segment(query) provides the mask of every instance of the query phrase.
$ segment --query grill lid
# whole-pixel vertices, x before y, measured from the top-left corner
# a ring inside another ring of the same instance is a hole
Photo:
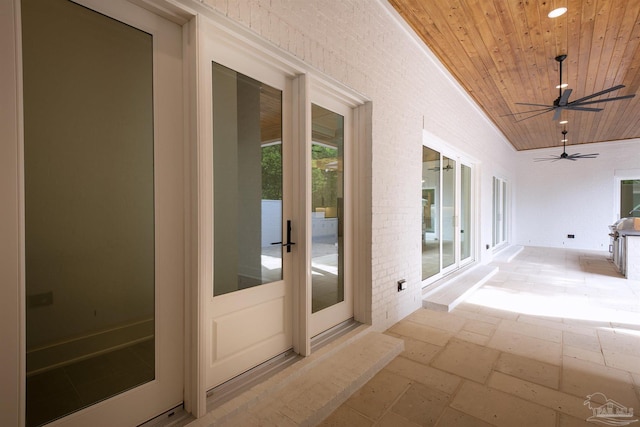
[[[628,217],[630,218],[623,218],[618,221],[614,224],[618,233],[621,235],[640,235],[640,218]]]

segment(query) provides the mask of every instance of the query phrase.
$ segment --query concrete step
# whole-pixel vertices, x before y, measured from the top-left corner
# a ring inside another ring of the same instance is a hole
[[[214,409],[203,417],[188,424],[188,427],[221,426],[314,426],[328,416],[394,358],[404,350],[404,342],[399,339],[373,331],[370,326],[362,325],[355,330],[331,343],[239,396]]]
[[[494,275],[498,272],[498,267],[490,265],[479,265],[459,275],[449,278],[445,278],[446,282],[439,286],[433,291],[423,296],[423,307],[432,310],[449,312],[458,304],[463,301],[465,297],[488,281]]]
[[[512,261],[525,247],[518,245],[510,245],[496,254],[493,258],[493,262],[505,262],[507,263]]]

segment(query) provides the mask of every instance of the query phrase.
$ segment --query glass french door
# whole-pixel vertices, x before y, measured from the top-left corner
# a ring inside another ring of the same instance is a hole
[[[296,259],[298,224],[292,214],[291,181],[292,174],[290,133],[292,78],[263,62],[219,42],[214,24],[203,19],[200,81],[204,128],[199,157],[201,195],[200,204],[202,246],[204,315],[205,383],[207,391],[293,347],[293,264]]]
[[[456,223],[457,219],[456,203],[457,201],[456,176],[458,172],[458,165],[456,161],[443,155],[442,161],[444,166],[441,169],[441,187],[442,201],[441,220],[442,224],[440,240],[440,245],[442,253],[442,263],[441,270],[447,270],[456,263],[456,256],[458,252],[457,243]]]
[[[422,280],[441,277],[440,276],[456,269],[472,260],[472,240],[473,236],[472,223],[473,210],[472,201],[472,167],[451,156],[447,156],[436,150],[423,145],[422,192]]]
[[[46,424],[84,426],[137,425],[183,402],[183,334],[184,256],[183,207],[182,28],[126,1],[25,0],[21,1],[24,116],[26,327],[26,426]]]
[[[318,91],[306,76],[301,76],[273,58],[267,59],[220,31],[213,22],[202,19],[199,105],[202,109],[201,134],[199,145],[199,234],[201,238],[201,291],[205,301],[203,327],[206,388],[210,389],[292,348],[303,355],[309,354],[311,337],[354,316],[349,272],[350,186],[347,167],[350,157],[352,109],[334,96]]]
[[[492,247],[497,247],[507,242],[507,222],[508,218],[507,213],[507,182],[497,177],[493,177],[492,210],[493,214],[492,221]]]
[[[311,104],[311,132],[310,145],[311,167],[309,192],[311,201],[311,257],[310,261],[311,277],[311,335],[313,336],[353,317],[352,286],[350,278],[348,249],[350,244],[349,233],[351,225],[349,215],[351,202],[349,188],[349,168],[351,116],[351,109],[329,97],[322,97],[316,94],[317,103]]]

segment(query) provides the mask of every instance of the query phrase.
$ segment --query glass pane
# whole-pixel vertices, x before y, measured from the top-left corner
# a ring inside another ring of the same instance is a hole
[[[220,295],[280,280],[282,276],[282,96],[281,91],[213,62],[213,111],[214,211],[214,296]]]
[[[500,215],[501,231],[500,238],[500,242],[506,242],[507,226],[507,183],[504,181],[502,181],[502,197]]]
[[[456,162],[449,158],[443,156],[442,179],[442,258],[442,267],[443,269],[455,263],[455,174]]]
[[[155,273],[153,87],[153,41],[151,35],[66,0],[24,0],[22,5],[24,104],[26,307],[26,426],[40,425],[154,379],[155,373]]]
[[[640,217],[640,180],[621,180],[620,199],[620,218],[631,217]]]
[[[465,165],[461,165],[461,205],[460,210],[461,224],[460,235],[461,255],[460,253],[461,261],[471,256],[471,186],[471,168]]]
[[[426,279],[440,272],[440,247],[439,243],[440,211],[440,172],[441,168],[440,153],[427,147],[423,146],[422,151],[423,158],[422,161],[422,280]]]
[[[498,221],[499,215],[499,182],[496,177],[493,177],[493,183],[492,194],[493,198],[492,221],[492,246],[495,247],[498,242],[498,235],[499,225]]]
[[[343,166],[344,140],[344,117],[317,105],[312,105],[312,213],[312,312],[314,313],[344,300],[344,243],[343,238],[344,222],[344,170]]]

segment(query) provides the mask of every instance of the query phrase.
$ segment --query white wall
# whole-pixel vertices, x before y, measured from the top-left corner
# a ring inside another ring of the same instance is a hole
[[[251,1],[203,0],[205,4],[243,25],[322,72],[368,97],[373,104],[372,155],[373,181],[372,314],[374,327],[383,329],[420,307],[421,271],[421,149],[424,129],[444,143],[479,162],[480,178],[480,210],[482,217],[480,240],[483,249],[479,256],[487,259],[483,244],[491,242],[491,181],[494,171],[513,181],[515,153],[503,137],[431,54],[400,21],[386,1],[359,0]],[[409,290],[398,294],[396,281],[406,278]]]
[[[536,150],[518,153],[518,183],[516,200],[518,229],[515,240],[517,244],[550,247],[563,247],[607,251],[609,243],[608,226],[616,220],[619,207],[619,196],[616,189],[616,176],[621,177],[640,176],[640,139],[633,140],[574,146],[567,147],[567,153],[599,153],[598,158],[573,161],[563,160],[552,162],[534,162],[533,158],[542,158],[563,153],[561,148]],[[567,234],[575,234],[575,239],[568,239]]]

